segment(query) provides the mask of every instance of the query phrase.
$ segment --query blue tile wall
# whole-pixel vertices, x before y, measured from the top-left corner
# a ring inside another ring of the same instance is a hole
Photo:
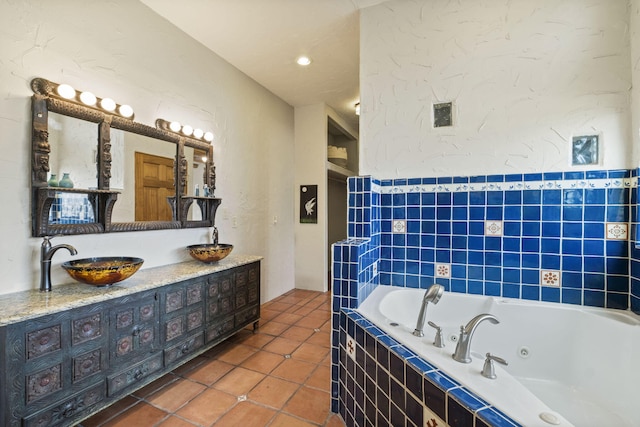
[[[424,288],[437,281],[450,291],[620,309],[630,309],[640,315],[640,249],[636,247],[638,222],[637,189],[638,170],[605,170],[581,172],[558,172],[461,177],[422,178],[383,180],[366,177],[349,178],[348,239],[333,246],[332,409],[355,421],[378,419],[387,423],[404,420],[399,403],[391,401],[383,404],[382,415],[368,394],[364,402],[349,392],[354,383],[345,383],[345,378],[354,378],[349,363],[341,365],[341,310],[357,308],[378,284]],[[500,412],[474,412],[477,425],[511,425]],[[627,239],[607,239],[607,223],[626,224]],[[560,276],[560,287],[541,284],[541,270],[555,270]],[[502,236],[485,235],[485,221],[502,221]],[[454,400],[446,409],[466,418],[469,407]],[[441,408],[445,400],[431,395],[423,400],[430,408]],[[438,264],[450,265],[450,277],[436,277]],[[405,399],[403,411],[413,411],[414,401]]]

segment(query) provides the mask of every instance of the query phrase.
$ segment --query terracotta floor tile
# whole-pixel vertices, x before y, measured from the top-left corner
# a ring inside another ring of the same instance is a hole
[[[241,426],[252,427],[259,427],[266,426],[275,415],[277,411],[246,401],[245,402],[241,402],[224,415],[219,421],[215,423],[215,427],[237,427]]]
[[[192,400],[175,413],[176,414],[197,424],[206,426],[210,425],[218,419],[237,403],[237,397],[214,389],[208,389]]]
[[[156,392],[161,388],[179,379],[179,377],[172,374],[172,373],[168,373],[140,389],[132,393],[135,396],[142,398],[144,398],[151,394]]]
[[[159,427],[194,427],[197,425],[180,418],[173,415],[168,418],[155,426]]]
[[[301,344],[300,342],[284,338],[277,337],[268,344],[264,346],[263,350],[264,350],[283,355],[290,354],[296,350]]]
[[[327,420],[324,425],[326,427],[344,427],[345,423],[339,414],[330,414]]]
[[[242,344],[259,349],[263,348],[267,343],[271,342],[274,338],[274,336],[259,332],[254,334],[250,337],[244,340]]]
[[[83,427],[95,427],[101,425],[106,421],[120,413],[130,407],[137,403],[138,403],[138,399],[131,396],[126,396],[107,408],[85,420],[81,423]]]
[[[274,318],[281,314],[281,311],[274,310],[270,309],[261,309],[260,312],[260,318],[261,322],[273,319]]]
[[[275,369],[271,373],[271,375],[298,383],[304,383],[311,374],[317,365],[303,361],[291,359],[286,359]]]
[[[319,365],[316,369],[307,380],[304,384],[307,386],[317,388],[327,392],[331,391],[330,390],[330,380],[331,370],[329,366]]]
[[[303,317],[295,324],[296,326],[308,328],[312,329],[319,328],[326,322],[326,320],[321,318],[315,317]]]
[[[276,302],[271,303],[268,308],[270,310],[282,312],[292,307],[292,304],[286,303]]]
[[[238,365],[240,364],[249,357],[254,354],[257,350],[253,347],[247,346],[240,344],[238,344],[228,349],[217,356],[217,360],[218,360],[234,365]]]
[[[214,388],[228,393],[237,397],[238,396],[245,395],[257,384],[265,377],[265,375],[257,372],[240,367],[236,367],[213,385]]]
[[[314,310],[315,309],[311,307],[307,307],[306,305],[298,308],[291,312],[294,314],[298,315],[305,316]]]
[[[320,319],[325,321],[330,319],[330,313],[326,311],[320,310],[317,309],[309,313],[306,317],[310,317]]]
[[[283,332],[280,337],[302,342],[306,340],[314,333],[313,329],[296,326],[292,326]]]
[[[138,403],[104,425],[106,427],[120,427],[143,426],[152,426],[164,419],[168,414],[164,411],[144,402],[140,402]]]
[[[317,427],[317,424],[312,424],[308,422],[294,417],[294,416],[284,413],[279,413],[274,420],[268,427]]]
[[[301,360],[313,363],[320,363],[329,352],[329,348],[313,344],[303,343],[291,354],[293,359]]]
[[[325,332],[319,331],[310,336],[306,341],[306,343],[316,345],[327,348],[330,348],[331,344],[330,340],[331,336],[329,332]]]
[[[249,392],[248,399],[280,410],[293,394],[300,388],[300,384],[288,381],[274,377],[268,376]]]
[[[279,365],[285,359],[282,355],[265,351],[260,351],[253,355],[243,362],[241,366],[248,369],[260,372],[266,374],[270,373],[273,369]]]
[[[303,318],[303,316],[298,315],[286,312],[285,312],[273,319],[273,321],[287,324],[292,325],[296,324],[299,320]]]
[[[282,323],[274,321],[270,321],[259,328],[261,334],[266,334],[274,336],[279,336],[283,332],[291,326],[288,324]]]
[[[232,369],[234,368],[234,366],[216,359],[209,359],[208,361],[200,365],[196,368],[188,372],[185,377],[192,380],[209,386],[219,379]]]
[[[147,401],[157,407],[170,412],[173,412],[203,391],[206,387],[203,385],[193,381],[185,379],[180,379],[172,383],[171,387],[165,387],[153,394],[147,397]]]
[[[329,393],[313,389],[303,386],[289,401],[284,407],[284,411],[309,421],[319,424],[324,423],[329,414],[330,400],[330,395]]]

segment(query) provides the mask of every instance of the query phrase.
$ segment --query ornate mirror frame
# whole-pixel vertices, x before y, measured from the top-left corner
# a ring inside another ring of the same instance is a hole
[[[32,235],[36,237],[65,234],[66,235],[205,227],[213,226],[215,222],[215,214],[221,200],[213,196],[199,197],[186,196],[188,162],[184,155],[185,147],[192,147],[207,153],[203,180],[213,192],[215,188],[215,167],[213,161],[213,147],[208,143],[172,132],[163,120],[156,121],[156,127],[151,127],[123,117],[61,98],[56,93],[57,84],[41,78],[34,78],[30,84],[34,94],[32,98],[32,164],[31,177],[32,199]],[[111,169],[111,128],[121,130],[176,144],[173,173],[175,191],[175,196],[170,198],[173,217],[171,221],[139,221],[119,223],[112,223],[112,211],[117,199],[119,192],[110,189]],[[49,111],[94,123],[98,126],[97,155],[97,188],[61,188],[48,186],[49,156],[51,149],[49,142],[48,117]],[[87,195],[95,219],[94,223],[66,224],[52,224],[49,220],[49,212],[56,197],[59,192],[82,194]],[[202,212],[202,220],[188,221],[188,211],[194,200]]]

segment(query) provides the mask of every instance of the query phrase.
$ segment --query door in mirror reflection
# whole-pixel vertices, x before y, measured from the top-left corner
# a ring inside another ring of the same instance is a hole
[[[109,188],[120,192],[113,210],[112,223],[142,221],[172,220],[172,209],[165,197],[175,196],[173,164],[177,149],[176,144],[134,133],[111,128],[112,176]],[[144,165],[138,172],[137,159],[138,153],[164,159],[164,166],[160,169],[154,170],[155,166],[149,165],[148,170],[144,172]],[[147,197],[155,197],[158,201],[151,204],[149,209],[144,208],[145,186],[150,188],[147,192]],[[147,181],[145,185],[145,175],[149,175]]]
[[[173,217],[171,206],[169,202],[169,198],[175,195],[173,169],[173,159],[140,152],[135,152],[135,221],[171,221]]]

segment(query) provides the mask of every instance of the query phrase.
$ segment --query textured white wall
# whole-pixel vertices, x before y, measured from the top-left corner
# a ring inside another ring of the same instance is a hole
[[[123,0],[82,2],[71,0],[36,0],[22,1],[0,0],[0,187],[3,209],[0,224],[0,235],[4,241],[0,265],[3,276],[0,293],[38,288],[40,239],[30,237],[30,80],[37,76],[92,92],[101,97],[110,96],[118,102],[132,105],[136,113],[136,121],[153,126],[157,117],[184,122],[216,133],[214,158],[217,168],[217,196],[223,199],[217,219],[221,242],[234,244],[236,253],[263,255],[263,302],[294,287],[293,226],[293,171],[280,165],[293,163],[293,109],[285,103],[137,1]],[[55,237],[54,243],[70,243],[78,249],[78,257],[118,254],[145,258],[143,269],[189,259],[184,246],[209,240],[209,229],[190,229],[94,235]],[[54,256],[53,284],[71,280],[58,265],[71,257],[60,251]],[[277,225],[271,224],[274,216],[278,217]]]
[[[588,169],[634,168],[630,104],[630,92],[632,84],[628,2],[624,0],[459,0],[393,0],[361,11],[361,173],[383,178],[463,175],[570,170],[570,145],[572,136],[600,134],[603,149],[602,164]],[[456,109],[454,127],[434,128],[432,124],[432,103],[453,101]]]

